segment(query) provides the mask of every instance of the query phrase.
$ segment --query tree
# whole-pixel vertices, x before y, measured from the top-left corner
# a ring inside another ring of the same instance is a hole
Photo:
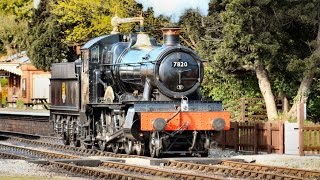
[[[32,21],[29,26],[30,26],[29,38],[28,55],[32,62],[35,67],[45,70],[50,70],[51,64],[56,62],[67,61],[69,53],[68,48],[66,44],[62,42],[64,38],[61,27],[58,23],[57,17],[50,13],[51,7],[49,1],[51,0],[42,0],[39,5],[39,8],[35,10],[32,19]]]
[[[225,2],[219,1],[212,1],[209,5],[209,14],[205,17],[201,16],[198,12],[191,10],[187,11],[181,18],[179,23],[182,29],[181,39],[181,43],[197,51],[202,59],[205,60],[205,75],[202,87],[203,94],[208,98],[212,98],[216,100],[222,100],[225,104],[231,101],[245,96],[248,97],[255,97],[260,96],[259,89],[256,83],[256,79],[253,74],[248,73],[244,74],[238,71],[235,73],[223,73],[226,71],[218,67],[216,63],[214,63],[215,53],[219,47],[223,40],[223,23],[221,18],[221,14],[224,10],[226,5]]]
[[[307,102],[312,84],[314,80],[319,77],[320,57],[320,2],[318,1],[309,0],[305,2],[292,2],[285,10],[286,14],[289,18],[290,22],[298,25],[298,27],[301,25],[307,29],[306,31],[308,39],[302,43],[307,44],[308,50],[307,50],[308,54],[304,57],[303,62],[295,62],[297,61],[290,62],[295,66],[302,66],[304,70],[300,79],[300,85],[294,100],[295,100],[293,105],[288,114],[291,117],[295,117],[297,108],[297,104],[301,102]]]
[[[31,44],[31,46],[28,52],[28,54],[30,58],[33,65],[39,69],[48,70],[50,70],[52,62],[53,63],[57,63],[63,61],[67,61],[66,59],[66,55],[68,50],[66,44],[62,43],[60,34],[61,32],[58,24],[57,21],[53,21],[49,23],[42,24],[42,28],[46,28],[46,31],[43,32],[45,33],[39,34],[39,38],[35,39]],[[41,32],[41,30],[38,31]]]
[[[169,18],[163,16],[155,17],[154,16],[154,12],[152,8],[149,8],[147,11],[143,12],[142,11],[142,4],[140,7],[138,6],[138,11],[142,12],[143,18],[144,16],[144,29],[149,35],[153,37],[159,42],[163,41],[163,35],[161,29],[161,28],[166,27],[170,24],[170,22]],[[141,4],[137,4],[139,5]]]
[[[38,9],[34,11],[34,15],[30,24],[31,30],[30,29],[29,49],[28,53],[34,65],[39,68],[46,70],[50,70],[51,63],[65,61],[74,61],[77,57],[74,50],[76,46],[80,46],[90,39],[104,34],[108,34],[112,31],[111,22],[111,18],[116,14],[121,17],[127,17],[138,16],[139,8],[134,0],[117,1],[115,0],[106,1],[94,0],[85,0],[81,1],[73,0],[68,1],[54,0],[43,0],[40,4]],[[131,31],[133,25],[121,25],[122,31]]]
[[[32,15],[32,6],[33,0],[2,0],[0,3],[0,12],[16,16],[16,19],[20,20],[24,19],[25,20],[30,20],[30,19]]]
[[[81,44],[86,41],[92,38],[103,34],[107,34],[112,31],[111,18],[116,15],[120,17],[130,17],[138,15],[137,10],[137,5],[134,0],[125,0],[121,1],[113,0],[106,1],[96,0],[84,0],[80,1],[76,0],[71,0],[67,1],[57,1],[57,3],[52,4],[53,8],[52,13],[59,17],[58,23],[64,28],[65,40],[67,44],[72,45],[77,44]],[[132,27],[131,25],[123,25],[122,27],[124,31],[131,31]]]
[[[301,82],[297,95],[302,94],[307,96],[307,92],[316,73],[318,66],[315,53],[305,50],[310,48],[307,42],[315,39],[319,21],[316,20],[319,12],[319,2],[310,0],[308,1],[281,1],[281,2],[269,0],[265,1],[245,0],[231,0],[226,3],[225,9],[221,13],[223,28],[222,32],[223,40],[219,45],[218,49],[214,51],[213,60],[211,64],[213,67],[219,69],[221,73],[232,75],[232,77],[237,77],[238,74],[244,76],[249,77],[254,74],[259,86],[262,95],[265,101],[269,120],[277,119],[278,116],[275,101],[274,92],[282,92],[288,90],[285,94],[294,96],[293,93],[297,88]],[[300,69],[294,68],[299,64]],[[301,21],[304,19],[310,19],[307,21]],[[311,66],[306,65],[311,62]]]
[[[0,41],[0,57],[2,53],[3,54],[6,52],[4,50],[2,41]]]
[[[17,20],[15,16],[13,15],[7,15],[0,13],[0,41],[1,41],[6,52],[8,56],[15,54],[18,51],[26,47],[25,44],[25,40],[27,32],[27,22],[23,20]]]
[[[265,4],[259,4],[259,2],[243,0],[238,1],[231,1],[226,7],[226,11],[222,13],[222,19],[225,24],[223,29],[224,39],[216,53],[215,62],[221,68],[230,73],[234,73],[237,71],[253,71],[257,77],[259,86],[266,103],[268,118],[273,119],[277,118],[277,111],[266,67],[270,64],[272,60],[275,60],[279,46],[278,42],[272,39],[273,29],[269,27],[273,26],[272,18],[268,17],[267,13],[262,13],[268,9],[263,9]]]
[[[1,44],[0,51],[5,50],[9,56],[25,48],[26,48],[26,42],[27,26],[27,22],[31,16],[32,10],[31,12],[32,6],[32,0],[4,0],[0,2],[0,38]]]

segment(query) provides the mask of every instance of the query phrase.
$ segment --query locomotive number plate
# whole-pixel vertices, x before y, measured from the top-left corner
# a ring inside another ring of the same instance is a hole
[[[172,62],[172,67],[188,67],[188,62],[185,62],[180,61],[176,62]]]

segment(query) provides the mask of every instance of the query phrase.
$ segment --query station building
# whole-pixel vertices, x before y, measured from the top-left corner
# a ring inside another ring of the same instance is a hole
[[[51,72],[45,72],[36,68],[31,63],[25,51],[18,54],[0,59],[0,79],[1,81],[0,86],[0,90],[2,97],[2,103],[7,105],[11,103],[21,102],[22,103],[28,103],[32,102],[32,98],[47,98],[48,103],[50,101],[49,96],[49,89],[50,83],[49,79],[51,76]]]

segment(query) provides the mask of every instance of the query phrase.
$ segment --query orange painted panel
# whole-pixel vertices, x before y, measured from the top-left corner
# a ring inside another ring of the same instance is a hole
[[[172,131],[174,131],[178,129],[183,126],[188,128],[184,130],[215,130],[212,126],[212,120],[219,117],[225,119],[226,123],[225,131],[230,129],[230,113],[225,111],[222,112],[181,112],[174,117],[167,125],[165,130]],[[141,112],[141,130],[144,131],[152,131],[154,130],[152,124],[153,120],[157,118],[162,118],[166,120],[173,116],[176,112]]]

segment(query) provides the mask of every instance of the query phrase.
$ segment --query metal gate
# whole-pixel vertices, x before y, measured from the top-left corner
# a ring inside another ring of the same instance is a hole
[[[297,123],[293,123],[285,122],[285,140],[284,138],[285,146],[285,154],[299,155],[299,124]]]

